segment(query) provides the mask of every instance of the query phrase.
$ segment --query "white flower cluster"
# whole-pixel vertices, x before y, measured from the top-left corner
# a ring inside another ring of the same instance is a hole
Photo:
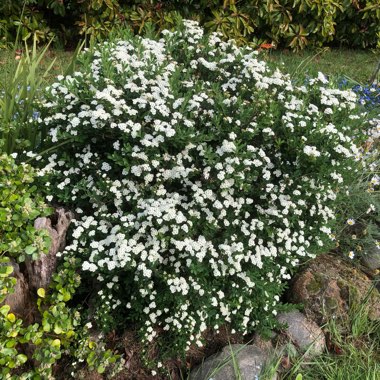
[[[294,86],[289,78],[258,60],[256,52],[248,48],[239,48],[232,42],[222,42],[218,34],[205,37],[197,22],[185,21],[182,29],[175,32],[164,31],[163,38],[157,41],[137,37],[130,40],[104,44],[95,52],[87,52],[92,58],[91,69],[59,80],[51,89],[45,108],[44,122],[49,129],[52,143],[69,142],[52,155],[40,172],[48,182],[58,184],[51,197],[76,209],[77,216],[71,242],[64,253],[83,257],[83,271],[88,272],[101,287],[99,298],[100,312],[111,314],[112,308],[126,306],[125,315],[140,325],[144,338],[150,342],[161,330],[173,337],[173,349],[178,345],[186,349],[195,344],[202,345],[201,334],[208,328],[218,329],[227,322],[236,330],[246,334],[258,324],[271,325],[280,307],[279,296],[292,268],[303,258],[310,257],[323,249],[330,240],[336,194],[344,185],[349,172],[355,169],[355,158],[358,152],[354,141],[362,123],[349,116],[355,112],[355,97],[353,93],[329,88],[328,80],[321,74],[309,88]]]

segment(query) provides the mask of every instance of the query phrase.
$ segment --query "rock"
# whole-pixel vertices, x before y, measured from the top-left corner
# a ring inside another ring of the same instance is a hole
[[[328,319],[335,318],[348,318],[349,301],[358,304],[363,303],[371,289],[371,293],[368,298],[367,307],[370,319],[380,319],[380,294],[378,290],[372,286],[372,282],[365,274],[338,257],[330,254],[319,255],[316,259],[309,262],[307,267],[296,276],[290,288],[289,297],[293,303],[303,303],[306,316],[320,325],[326,323]]]
[[[295,346],[301,351],[308,354],[308,356],[315,356],[323,353],[325,346],[325,337],[321,329],[314,321],[307,319],[305,315],[298,311],[291,311],[293,312],[282,313],[277,318],[280,323],[287,325],[286,329],[284,331],[286,335]]]
[[[380,249],[376,246],[375,246],[370,249],[362,256],[361,261],[364,266],[368,269],[372,271],[374,271],[378,269],[380,269]]]
[[[207,358],[202,364],[191,371],[190,380],[232,380],[236,378],[243,380],[258,380],[261,371],[265,363],[269,358],[269,353],[254,345],[246,345],[235,344],[224,347],[222,351]],[[237,372],[234,368],[234,358],[239,369],[240,378]],[[271,380],[277,380],[277,375],[274,375]],[[233,351],[234,356],[231,355]]]
[[[272,340],[266,340],[262,338],[259,334],[255,334],[252,340],[252,344],[257,347],[264,351],[268,351],[269,352],[273,351],[274,347],[273,348]],[[275,336],[275,334],[273,334],[274,335],[272,338],[276,337]]]

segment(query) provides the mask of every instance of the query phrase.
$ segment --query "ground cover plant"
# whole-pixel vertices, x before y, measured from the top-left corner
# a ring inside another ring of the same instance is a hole
[[[202,28],[194,21],[186,21],[175,32],[165,31],[161,39],[126,36],[89,50],[81,58],[82,71],[59,79],[50,88],[41,112],[44,126],[50,130],[48,144],[61,144],[64,148],[43,157],[40,175],[49,202],[66,205],[76,212],[71,242],[62,255],[79,257],[82,262],[83,277],[98,290],[93,295],[96,326],[105,330],[124,327],[126,322],[136,324],[144,341],[161,343],[163,356],[177,355],[194,345],[202,345],[202,333],[209,328],[217,330],[226,322],[243,334],[255,329],[268,330],[275,325],[275,315],[284,308],[278,299],[298,262],[330,248],[332,244],[336,202],[352,174],[360,168],[360,145],[364,139],[366,110],[357,106],[357,96],[352,91],[333,88],[323,73],[301,85],[293,84],[289,77],[269,68],[251,48],[239,48],[233,41],[223,42],[219,34],[205,36]]]

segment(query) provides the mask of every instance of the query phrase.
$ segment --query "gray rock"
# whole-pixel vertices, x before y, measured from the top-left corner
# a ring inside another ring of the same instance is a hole
[[[375,271],[376,269],[380,269],[380,249],[375,246],[370,249],[363,255],[361,260],[363,265],[367,268],[372,271]]]
[[[307,319],[305,315],[298,311],[293,311],[291,312],[283,313],[278,316],[278,320],[279,322],[288,326],[285,331],[285,333],[292,343],[301,351],[308,354],[308,356],[315,356],[323,353],[325,346],[325,337],[321,329],[314,321]]]
[[[266,352],[272,352],[274,349],[272,342],[272,340],[267,340],[263,339],[260,335],[256,333],[253,337],[252,342],[253,345]],[[276,335],[272,330],[272,337],[273,339]]]
[[[262,350],[258,347],[253,345],[245,345],[236,344],[227,346],[220,352],[211,356],[204,361],[203,364],[193,369],[190,375],[190,380],[233,380],[237,379],[246,380],[258,380],[260,379],[259,375],[265,363],[269,358],[269,353]],[[239,370],[235,370],[234,365],[234,360]],[[274,375],[271,380],[277,380],[277,375]]]

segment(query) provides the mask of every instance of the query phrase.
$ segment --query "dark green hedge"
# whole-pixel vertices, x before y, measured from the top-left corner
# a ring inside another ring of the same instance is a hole
[[[379,46],[380,32],[380,0],[363,1],[351,0],[176,0],[2,0],[0,7],[0,33],[2,44],[14,41],[17,30],[20,24],[22,39],[28,39],[35,32],[39,40],[43,41],[55,36],[57,41],[64,45],[72,44],[84,35],[96,37],[105,37],[115,25],[129,25],[137,33],[141,32],[151,22],[157,30],[174,27],[177,16],[199,20],[209,30],[217,30],[223,33],[226,38],[234,38],[240,43],[272,43],[279,46],[295,49],[302,49],[307,46],[342,45],[353,47],[372,47]]]

